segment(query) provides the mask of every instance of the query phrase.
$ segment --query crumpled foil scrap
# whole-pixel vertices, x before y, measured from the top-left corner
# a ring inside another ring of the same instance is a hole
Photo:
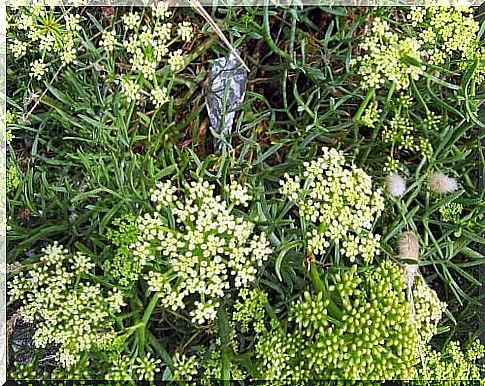
[[[215,138],[214,144],[216,152],[220,152],[224,141],[232,133],[234,120],[236,111],[241,105],[244,99],[245,91],[248,79],[248,73],[233,53],[231,53],[228,58],[220,58],[215,60],[212,65],[209,76],[209,84],[210,90],[206,98],[206,106],[211,126],[214,131],[218,134],[220,138]]]

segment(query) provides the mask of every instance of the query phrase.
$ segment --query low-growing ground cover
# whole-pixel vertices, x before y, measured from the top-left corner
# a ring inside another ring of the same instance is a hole
[[[7,193],[9,378],[27,379],[188,380],[194,379],[479,380],[484,347],[480,344],[480,267],[483,263],[484,199],[479,177],[483,162],[483,124],[479,111],[483,98],[485,64],[481,38],[485,29],[477,9],[460,6],[418,7],[215,7],[207,9],[249,69],[243,102],[236,106],[232,128],[220,129],[208,117],[206,98],[213,96],[212,63],[230,52],[211,25],[194,8],[169,8],[163,4],[156,7],[9,7],[7,14]]]

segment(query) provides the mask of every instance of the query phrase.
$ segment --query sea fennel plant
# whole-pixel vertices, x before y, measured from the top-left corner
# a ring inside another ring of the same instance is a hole
[[[371,263],[379,252],[379,245],[380,235],[374,234],[372,230],[374,223],[384,208],[384,200],[379,189],[373,189],[371,178],[363,169],[347,164],[343,152],[324,147],[322,156],[317,159],[303,164],[305,170],[302,178],[297,175],[291,178],[287,173],[281,183],[281,191],[288,199],[296,204],[302,226],[307,231],[305,236],[309,252],[315,255],[324,257],[333,248],[338,248],[342,256],[351,262],[357,261]]]
[[[373,263],[380,247],[379,238],[371,233],[375,221],[385,207],[380,190],[373,187],[370,177],[362,169],[346,164],[344,154],[334,149],[323,148],[323,157],[304,164],[303,177],[286,175],[282,185],[282,192],[297,205],[300,223],[307,238],[305,251],[312,286],[290,304],[287,318],[272,317],[270,328],[258,326],[259,337],[256,346],[256,354],[259,361],[258,373],[262,379],[347,379],[364,380],[411,379],[415,377],[422,350],[434,334],[445,306],[437,297],[436,293],[420,279],[414,284],[408,280],[405,267],[388,260]],[[330,253],[330,267],[322,271],[318,266],[329,254],[332,249],[336,253]],[[349,261],[360,265],[346,266]],[[334,259],[340,255],[346,259]],[[408,295],[410,291],[415,304]]]
[[[421,286],[415,290],[415,304],[418,310],[419,317],[415,317],[411,304],[406,297],[406,283],[402,268],[389,261],[384,261],[372,269],[357,270],[357,266],[335,273],[318,274],[316,289],[311,289],[291,304],[287,321],[273,320],[271,327],[260,334],[256,348],[261,379],[320,379],[339,380],[343,379],[368,380],[413,379],[421,357],[421,353],[430,338],[428,331],[433,330],[441,317],[444,305],[437,300],[434,291],[427,286]]]
[[[172,311],[187,313],[194,324],[205,324],[214,322],[218,308],[227,290],[247,287],[255,280],[259,269],[272,251],[264,233],[258,233],[253,223],[244,219],[236,214],[234,208],[239,205],[244,206],[251,198],[246,188],[236,183],[231,184],[226,193],[226,199],[215,193],[215,187],[206,181],[198,180],[179,188],[170,181],[160,181],[152,191],[151,199],[155,207],[153,212],[148,212],[121,224],[120,229],[112,234],[112,238],[118,245],[117,255],[106,266],[108,272],[125,283],[133,283],[139,279],[144,279],[150,291],[159,298],[162,307]]]
[[[99,351],[109,351],[116,348],[119,341],[115,326],[115,317],[124,305],[122,293],[116,289],[107,290],[90,278],[95,264],[85,255],[79,252],[71,254],[63,247],[55,243],[43,249],[43,254],[39,261],[26,272],[20,271],[9,284],[11,299],[21,301],[19,312],[22,319],[37,326],[33,338],[34,345],[39,348],[48,348],[54,345],[58,347],[56,358],[61,367],[75,367],[84,353]]]

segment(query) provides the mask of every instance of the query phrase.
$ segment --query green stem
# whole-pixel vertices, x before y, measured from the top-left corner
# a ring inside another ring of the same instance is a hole
[[[163,359],[171,369],[172,371],[174,370],[173,366],[173,362],[171,357],[168,353],[163,346],[153,334],[151,331],[147,330],[147,334],[149,343],[156,349],[158,353]]]
[[[292,59],[290,55],[282,50],[276,45],[271,36],[269,21],[269,10],[270,8],[267,0],[266,0],[264,5],[263,26],[262,31],[265,39],[267,43],[271,50],[286,60],[291,63]]]
[[[152,298],[149,303],[145,310],[144,314],[142,318],[140,327],[137,331],[137,335],[139,354],[141,356],[145,355],[144,354],[146,343],[146,338],[147,324],[154,309],[160,297],[160,293],[156,293]]]
[[[341,311],[335,304],[332,300],[327,290],[325,283],[322,281],[315,262],[310,263],[310,276],[315,287],[318,292],[323,292],[324,296],[329,302],[329,315],[336,319],[340,319],[341,315]]]
[[[317,291],[326,293],[326,289],[324,284],[321,279],[317,269],[316,265],[313,261],[310,265],[310,276]]]
[[[396,84],[392,83],[389,89],[384,106],[383,112],[378,122],[375,126],[371,138],[371,143],[375,143],[381,127],[385,119],[386,119],[389,108],[388,107],[393,94],[395,90],[395,85]],[[361,165],[365,163],[371,151],[371,147],[368,147],[362,157],[360,161]],[[360,115],[359,118],[360,120]]]
[[[315,120],[316,117],[315,114],[308,106],[309,101],[308,100],[306,104],[300,96],[298,92],[298,89],[297,82],[295,81],[293,89],[293,94],[295,98],[298,103],[299,107],[302,107],[315,122],[316,118]]]
[[[476,96],[476,89],[477,81],[474,79],[473,79],[470,86],[470,94],[473,98],[474,97]]]
[[[426,103],[420,93],[414,80],[411,77],[410,84],[412,89],[414,93],[413,93],[418,101],[423,107],[425,110],[427,115],[429,112],[429,110],[426,104]]]
[[[294,45],[296,33],[297,20],[298,20],[297,10],[295,6],[292,6],[289,11],[290,11],[291,17],[291,26],[289,44],[289,50],[291,57],[292,63],[296,64],[296,57],[294,47]]]
[[[129,337],[132,333],[141,328],[144,327],[144,324],[141,322],[138,323],[125,329],[125,337]]]
[[[374,94],[375,89],[374,88],[370,88],[372,89],[369,89],[364,99],[360,105],[356,113],[352,119],[352,121],[357,122],[359,121],[362,115],[370,100]]]
[[[142,319],[142,322],[146,325],[160,297],[160,293],[158,292],[153,296],[145,310],[145,312]]]
[[[221,350],[221,356],[222,374],[221,374],[224,386],[230,386],[230,378],[231,374],[230,369],[230,364],[229,349],[230,351],[229,342],[229,321],[226,313],[223,306],[221,305],[218,310],[218,321],[219,333],[221,340],[222,345]]]
[[[136,331],[136,340],[137,352],[137,356],[143,357],[145,354],[145,339],[146,341],[145,328],[144,327],[140,328]]]

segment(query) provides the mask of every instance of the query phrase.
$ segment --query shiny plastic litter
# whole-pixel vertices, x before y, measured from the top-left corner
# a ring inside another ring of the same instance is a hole
[[[224,143],[229,145],[229,136],[233,130],[233,124],[236,111],[241,105],[243,101],[248,78],[248,74],[240,62],[235,55],[231,53],[228,58],[220,58],[215,60],[212,65],[209,75],[209,92],[206,98],[206,106],[211,126],[215,135],[214,143],[215,151],[219,153]]]

